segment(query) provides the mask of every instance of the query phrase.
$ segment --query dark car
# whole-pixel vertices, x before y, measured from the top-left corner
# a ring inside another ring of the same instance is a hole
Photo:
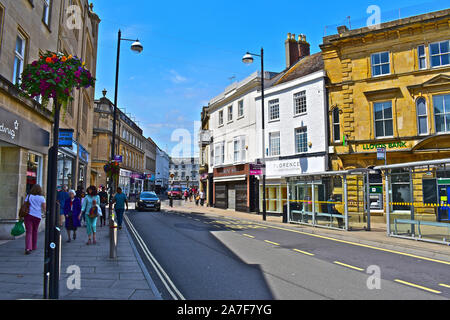
[[[156,193],[152,192],[144,192],[140,194],[139,199],[136,206],[136,210],[139,211],[153,210],[157,211],[161,211],[161,202]]]

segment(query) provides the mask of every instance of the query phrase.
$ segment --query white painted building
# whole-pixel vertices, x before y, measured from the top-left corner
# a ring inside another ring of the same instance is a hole
[[[287,71],[281,74],[276,82],[270,87],[265,90],[265,141],[266,163],[266,196],[267,212],[283,213],[283,206],[288,203],[287,177],[308,173],[323,172],[328,170],[327,105],[327,98],[325,84],[326,73],[323,69],[323,61],[320,53],[311,56],[305,57]],[[261,131],[261,108],[257,108],[257,131]],[[256,105],[261,105],[261,95],[257,95],[256,100]],[[260,184],[260,204],[262,207],[262,184]],[[261,136],[257,145],[261,146]]]
[[[168,154],[157,146],[156,149],[156,171],[155,173],[156,177],[155,181],[156,191],[160,192],[161,191],[165,191],[169,186],[169,174],[170,176],[169,168],[170,158]]]

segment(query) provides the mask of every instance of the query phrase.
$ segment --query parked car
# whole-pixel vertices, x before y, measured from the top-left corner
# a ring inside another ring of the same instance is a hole
[[[139,211],[153,210],[157,211],[161,211],[161,202],[158,196],[153,192],[144,192],[139,195],[139,200],[137,201],[136,210]]]
[[[172,197],[174,199],[182,199],[183,195],[182,188],[180,187],[171,187],[168,192],[168,196],[169,198]]]

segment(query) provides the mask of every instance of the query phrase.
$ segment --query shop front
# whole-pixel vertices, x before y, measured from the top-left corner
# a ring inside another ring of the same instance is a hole
[[[48,153],[50,133],[33,123],[1,107],[0,108],[0,181],[4,182],[0,186],[0,202],[1,206],[0,219],[0,239],[10,239],[10,233],[12,226],[16,221],[20,205],[23,201],[26,195],[35,184],[40,184],[45,191],[46,183],[47,152]]]
[[[120,187],[121,188],[123,193],[129,198],[131,190],[131,178],[132,172],[127,170],[121,169],[120,170],[119,180],[118,187]]]
[[[144,190],[144,182],[146,178],[144,174],[140,173],[133,172],[131,173],[130,182],[130,192],[128,197],[129,201],[133,202],[137,201],[137,200],[139,196]]]
[[[240,165],[227,167],[217,168],[214,169],[214,179],[213,177],[214,187],[213,191],[214,195],[214,207],[244,212],[255,212],[258,210],[257,201],[257,195],[258,183],[256,178],[250,175],[249,164]]]
[[[76,189],[77,185],[75,180],[76,176],[76,162],[78,146],[75,140],[70,140],[70,147],[68,143],[62,145],[64,146],[60,146],[58,153],[57,183],[58,189],[64,185],[68,186],[69,189]]]

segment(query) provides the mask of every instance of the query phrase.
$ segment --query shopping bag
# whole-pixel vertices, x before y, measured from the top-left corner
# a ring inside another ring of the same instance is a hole
[[[19,236],[25,233],[25,229],[23,221],[18,221],[20,222],[17,222],[11,231],[11,235],[15,237]]]

